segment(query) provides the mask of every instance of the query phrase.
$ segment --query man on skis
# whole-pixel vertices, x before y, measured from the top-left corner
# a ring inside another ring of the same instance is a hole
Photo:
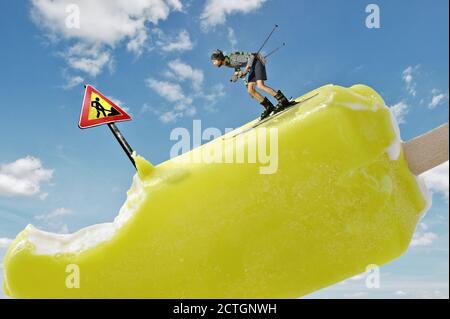
[[[267,78],[265,66],[265,59],[261,54],[242,52],[235,52],[225,56],[221,50],[217,49],[211,54],[211,59],[214,65],[218,67],[224,66],[234,68],[235,71],[230,81],[235,82],[240,78],[244,78],[248,73],[248,79],[247,90],[251,97],[255,98],[265,109],[261,115],[261,120],[268,117],[272,112],[277,113],[285,109],[290,105],[289,101],[280,90],[276,91],[264,83]],[[263,97],[255,88],[257,88],[269,94],[277,99],[278,103],[275,107],[267,97]],[[244,68],[243,72],[240,68]]]

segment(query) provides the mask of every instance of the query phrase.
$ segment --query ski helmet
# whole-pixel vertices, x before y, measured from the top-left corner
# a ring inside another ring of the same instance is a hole
[[[211,60],[220,60],[220,61],[224,60],[225,57],[222,51],[218,49],[215,49],[212,54],[211,56]]]

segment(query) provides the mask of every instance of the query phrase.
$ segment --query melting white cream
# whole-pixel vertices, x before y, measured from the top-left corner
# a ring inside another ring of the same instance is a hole
[[[389,147],[385,150],[391,160],[396,160],[399,158],[401,151],[403,140],[401,139],[400,130],[398,123],[391,109],[385,105],[383,106],[388,109],[390,116],[391,121],[396,137]],[[425,183],[425,182],[422,176],[415,176],[416,182],[419,188],[426,203],[425,207],[420,214],[421,218],[423,218],[428,210],[432,205],[432,195]]]
[[[27,226],[24,231],[25,235],[17,245],[15,249],[20,249],[28,243],[32,244],[34,248],[33,253],[39,255],[51,255],[69,253],[77,253],[98,245],[98,244],[112,239],[115,234],[134,214],[137,208],[145,197],[144,186],[136,173],[133,179],[132,185],[127,194],[127,199],[121,208],[118,215],[112,223],[106,223],[98,224],[86,227],[72,234],[58,234],[42,231],[31,225]]]
[[[339,105],[350,108],[354,110],[367,110],[376,111],[382,108],[386,108],[389,112],[390,116],[391,124],[395,134],[395,137],[391,144],[385,150],[390,160],[394,161],[398,159],[401,153],[402,146],[402,142],[400,130],[398,123],[392,111],[389,107],[384,104],[382,105],[375,103],[374,107],[370,108],[364,105],[351,103],[339,103]],[[416,182],[419,188],[426,203],[425,207],[420,214],[421,218],[423,218],[432,205],[432,195],[425,183],[425,182],[422,176],[415,176]],[[349,91],[351,94],[356,96],[359,98],[363,97],[363,98],[367,99],[367,98],[354,92]]]

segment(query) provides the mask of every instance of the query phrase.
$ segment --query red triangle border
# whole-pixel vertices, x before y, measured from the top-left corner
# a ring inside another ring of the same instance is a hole
[[[83,129],[109,123],[124,121],[132,120],[131,116],[121,109],[121,108],[111,101],[91,85],[86,85],[80,117],[79,124],[78,123],[79,128]],[[90,120],[88,118],[90,108],[91,96],[93,92],[97,94],[112,106],[118,110],[122,114],[114,116],[106,117],[98,119]]]

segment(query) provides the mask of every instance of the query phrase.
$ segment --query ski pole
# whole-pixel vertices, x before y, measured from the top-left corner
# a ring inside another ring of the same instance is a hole
[[[273,54],[286,45],[285,44],[284,42],[282,45],[273,50],[265,56],[264,55],[264,59],[266,59]]]
[[[278,26],[277,23],[272,30],[263,43],[257,52],[256,55],[258,55],[263,48],[274,32]]]

